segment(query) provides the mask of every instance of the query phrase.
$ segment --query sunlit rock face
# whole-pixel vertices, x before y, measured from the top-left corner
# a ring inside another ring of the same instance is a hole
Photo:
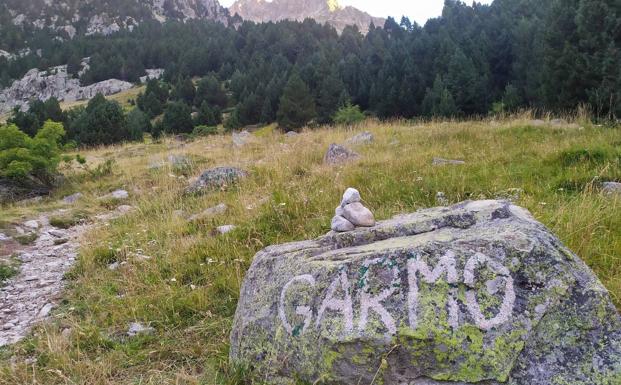
[[[370,383],[424,385],[442,384],[531,385],[568,384],[617,384],[621,376],[621,320],[606,290],[588,267],[524,209],[503,201],[479,201],[425,210],[379,222],[374,226],[341,233],[331,232],[318,239],[268,247],[256,255],[243,283],[231,336],[231,362],[250,368],[253,374],[269,383],[286,384],[297,383],[366,384]]]
[[[341,7],[336,0],[313,0],[309,1],[303,0],[275,0],[271,1],[259,0],[237,0],[229,9],[230,15],[237,14],[246,20],[258,22],[262,22],[286,20],[295,20],[302,21],[307,18],[311,18],[320,23],[327,23],[335,27],[338,31],[342,31],[347,25],[356,25],[362,33],[367,33],[371,23],[379,27],[383,27],[385,20],[381,18],[374,17],[364,12],[349,6],[345,7]]]

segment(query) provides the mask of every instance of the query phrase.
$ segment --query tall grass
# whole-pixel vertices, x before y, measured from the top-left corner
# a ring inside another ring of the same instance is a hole
[[[16,205],[3,208],[0,222],[10,222],[33,213],[60,207],[56,198],[80,190],[86,197],[71,210],[96,212],[108,209],[96,197],[117,188],[127,188],[136,211],[107,225],[101,223],[84,237],[79,262],[68,276],[69,288],[53,320],[37,328],[31,338],[1,353],[0,384],[244,384],[243,375],[228,366],[228,337],[242,279],[255,253],[266,245],[316,237],[328,231],[333,210],[346,186],[356,187],[379,219],[435,205],[436,192],[442,191],[451,202],[521,195],[517,203],[527,208],[587,262],[609,290],[617,305],[621,307],[621,205],[619,199],[602,196],[598,190],[600,180],[620,180],[621,131],[617,128],[594,127],[581,121],[582,127],[530,126],[528,114],[512,119],[463,122],[366,122],[354,130],[319,128],[291,138],[274,131],[264,131],[242,149],[234,147],[229,136],[214,136],[185,144],[169,141],[159,144],[133,144],[92,150],[85,154],[92,166],[114,158],[118,166],[112,175],[91,178],[78,175],[68,177],[72,182],[53,198],[37,205]],[[149,164],[164,159],[170,154],[185,154],[191,157],[189,176],[198,175],[204,168],[229,164],[247,169],[252,175],[237,186],[194,198],[181,194],[189,178],[168,167],[149,171]],[[330,143],[339,143],[363,129],[374,133],[375,143],[354,148],[363,156],[359,161],[336,167],[323,165],[322,156]],[[219,203],[227,203],[228,213],[200,223],[189,223],[177,212],[196,213]],[[131,338],[123,336],[129,322],[140,321],[155,328],[155,334]],[[433,157],[466,160],[463,166],[432,166]],[[213,236],[214,227],[226,224],[236,224],[237,230],[224,236]],[[114,272],[106,267],[113,262],[127,262]],[[146,260],[136,257],[137,253],[153,257]],[[34,358],[34,363],[24,363],[26,358]]]

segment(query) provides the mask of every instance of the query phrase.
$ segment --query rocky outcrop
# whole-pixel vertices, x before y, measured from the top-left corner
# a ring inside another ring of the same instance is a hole
[[[286,20],[293,20],[302,21],[307,18],[311,18],[320,23],[327,23],[335,27],[338,31],[342,31],[347,25],[356,25],[362,33],[366,34],[371,23],[379,27],[383,27],[385,20],[381,18],[374,17],[351,6],[341,7],[336,0],[329,1],[325,0],[275,0],[271,1],[259,0],[237,0],[229,9],[229,13],[233,15],[237,14],[246,20],[258,22],[262,22]]]
[[[56,98],[60,101],[65,101],[69,102],[83,100],[89,100],[99,93],[106,95],[111,95],[128,89],[134,86],[131,83],[115,79],[111,79],[96,83],[88,86],[82,87],[78,79],[74,79],[71,75],[67,73],[67,66],[58,66],[45,71],[41,71],[37,69],[33,69],[27,72],[23,78],[14,82],[10,87],[0,91],[0,114],[10,112],[16,105],[23,110],[27,110],[29,101],[33,99],[47,100],[52,97]]]
[[[588,267],[524,209],[503,201],[479,201],[420,211],[344,233],[331,232],[318,239],[268,247],[256,255],[243,283],[231,335],[230,357],[233,364],[249,368],[262,382],[278,384],[306,383],[411,385],[472,384],[548,385],[552,384],[597,385],[617,384],[621,378],[621,319],[606,290]]]
[[[6,5],[8,11],[13,17],[13,24],[56,32],[59,37],[71,39],[78,34],[90,35],[97,34],[107,35],[123,29],[131,29],[143,22],[150,20],[156,20],[162,22],[169,20],[176,20],[185,21],[193,19],[205,19],[228,23],[228,10],[220,5],[219,0],[124,0],[120,5],[118,1],[112,2],[106,0],[100,1],[85,0],[81,1],[55,1],[37,0],[21,1],[9,0]]]

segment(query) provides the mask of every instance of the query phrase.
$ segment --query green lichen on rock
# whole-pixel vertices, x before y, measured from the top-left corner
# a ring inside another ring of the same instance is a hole
[[[234,364],[249,367],[258,378],[277,384],[313,383],[350,384],[356,383],[430,385],[440,384],[539,385],[559,384],[620,385],[621,361],[621,320],[606,291],[585,264],[524,210],[502,201],[465,202],[452,207],[427,210],[378,223],[375,227],[344,233],[330,233],[315,240],[269,247],[257,254],[243,284],[231,338],[231,359]]]

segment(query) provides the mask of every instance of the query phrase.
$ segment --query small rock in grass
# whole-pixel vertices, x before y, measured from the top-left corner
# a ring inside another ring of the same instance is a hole
[[[223,235],[231,232],[236,229],[236,226],[234,225],[224,225],[216,228],[216,230],[219,234]]]
[[[605,182],[603,183],[602,184],[602,192],[606,195],[610,196],[615,195],[621,195],[621,183],[617,182]]]
[[[108,265],[108,269],[113,271],[118,269],[120,267],[120,263],[119,262],[115,262],[113,263],[112,263]]]
[[[462,165],[466,164],[466,162],[462,160],[456,160],[440,158],[434,158],[432,162],[432,164],[436,166],[447,165]]]
[[[334,216],[331,222],[331,228],[333,231],[340,232],[344,232],[351,231],[355,229],[355,226],[349,221],[343,217],[336,215],[338,216]]]
[[[129,197],[129,193],[125,190],[118,189],[120,190],[118,190],[113,191],[110,195],[110,197],[114,199],[120,199],[118,200],[126,199]]]
[[[440,191],[436,193],[436,203],[441,206],[446,206],[449,204],[449,200],[446,197],[445,193]]]
[[[48,316],[53,307],[53,304],[49,303],[48,303],[42,307],[39,312],[38,315],[39,318],[43,318]]]
[[[351,222],[354,226],[370,227],[375,225],[375,220],[373,215],[371,211],[365,207],[359,202],[354,202],[344,206],[344,218]]]
[[[142,323],[136,322],[132,322],[129,326],[127,333],[127,335],[131,337],[142,334],[149,335],[149,334],[153,334],[155,330],[153,327],[143,325]]]
[[[117,206],[116,211],[121,214],[126,214],[130,212],[135,210],[136,209],[132,206],[128,205],[122,205],[118,207]]]
[[[347,139],[345,143],[351,145],[359,145],[370,144],[374,142],[374,137],[372,133],[368,132],[362,132],[348,139]]]
[[[26,227],[34,230],[38,229],[40,225],[38,221],[34,220],[31,220],[24,223],[25,228]]]
[[[288,131],[285,135],[288,137],[295,137],[299,135],[300,134],[294,131]]]
[[[76,202],[80,199],[82,198],[83,194],[78,192],[79,193],[77,193],[67,196],[63,198],[63,202],[67,204],[72,204]]]
[[[0,233],[0,242],[3,242],[11,240],[11,237],[8,236],[3,233]]]
[[[331,165],[340,164],[349,161],[357,159],[361,156],[360,155],[342,146],[335,144],[331,144],[328,149],[324,157],[324,163]]]
[[[222,203],[210,208],[205,210],[200,213],[192,215],[188,219],[188,221],[192,222],[204,220],[208,219],[215,216],[224,214],[227,210],[227,206]]]

